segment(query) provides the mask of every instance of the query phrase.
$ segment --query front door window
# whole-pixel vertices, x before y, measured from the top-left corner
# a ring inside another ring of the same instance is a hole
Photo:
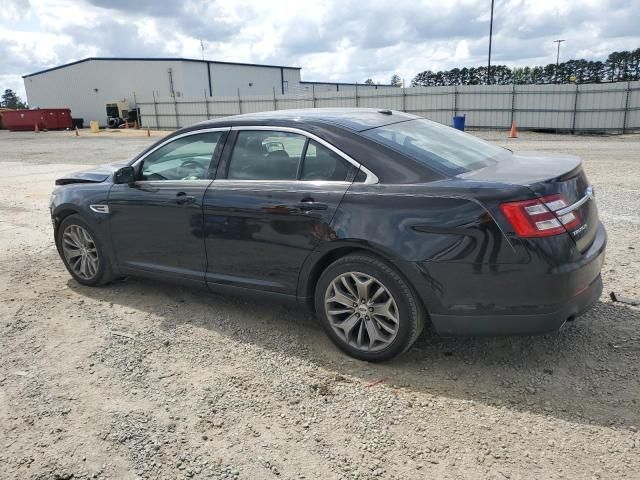
[[[183,180],[201,180],[211,178],[210,171],[214,173],[217,165],[211,165],[215,150],[224,132],[217,131],[185,136],[177,139],[161,147],[146,157],[143,161],[139,179],[144,181]]]

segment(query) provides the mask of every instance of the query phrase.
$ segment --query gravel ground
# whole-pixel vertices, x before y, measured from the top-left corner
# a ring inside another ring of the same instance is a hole
[[[218,296],[135,279],[92,290],[72,282],[55,251],[47,206],[54,178],[85,165],[125,159],[155,139],[142,136],[53,133],[0,133],[0,388],[0,478],[67,479],[71,478],[322,479],[418,478],[469,479],[586,478],[637,479],[640,475],[640,309],[609,302],[605,295],[589,313],[558,333],[532,338],[445,338],[428,331],[407,355],[381,366],[346,358],[329,343],[309,313],[287,307]],[[640,298],[640,136],[609,137],[524,134],[510,141],[504,132],[476,132],[481,136],[518,150],[561,151],[583,156],[610,239],[604,272],[605,290]]]

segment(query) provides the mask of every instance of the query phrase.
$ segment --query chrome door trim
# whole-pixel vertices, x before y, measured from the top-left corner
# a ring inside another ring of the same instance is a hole
[[[328,142],[314,134],[298,128],[278,126],[246,126],[235,126],[231,127],[231,131],[237,131],[248,130],[253,131],[257,130],[266,131],[278,131],[299,134],[313,140],[327,148],[335,153],[351,164],[365,173],[366,177],[364,184],[375,184],[379,182],[378,177],[368,169],[357,161]],[[309,180],[297,180],[295,181],[308,182],[314,182]],[[252,180],[238,180],[241,181],[254,181]],[[331,182],[335,184],[339,182]]]

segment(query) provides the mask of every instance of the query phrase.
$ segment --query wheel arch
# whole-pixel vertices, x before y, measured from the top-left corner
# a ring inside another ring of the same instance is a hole
[[[54,239],[57,247],[58,245],[58,231],[60,226],[64,219],[74,214],[80,214],[80,209],[73,205],[62,205],[57,207],[52,214],[52,220],[54,232]]]
[[[307,259],[301,270],[298,283],[298,300],[315,312],[314,299],[316,285],[323,271],[333,262],[347,255],[355,253],[365,253],[370,254],[386,262],[396,270],[413,290],[425,311],[429,312],[422,295],[418,292],[411,275],[407,272],[403,262],[389,251],[365,241],[342,241],[329,244],[313,252]]]

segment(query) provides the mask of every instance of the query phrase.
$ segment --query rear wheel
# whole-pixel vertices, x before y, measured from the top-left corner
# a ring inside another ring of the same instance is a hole
[[[315,300],[316,311],[327,334],[338,347],[355,358],[374,362],[388,360],[406,351],[415,341],[423,329],[424,321],[424,310],[412,289],[398,272],[385,262],[369,254],[352,254],[336,260],[322,274],[316,287]]]
[[[110,263],[105,251],[98,237],[84,220],[79,215],[75,214],[69,216],[63,220],[58,230],[58,245],[61,256],[66,267],[75,280],[84,285],[93,286],[107,283],[113,279]]]

